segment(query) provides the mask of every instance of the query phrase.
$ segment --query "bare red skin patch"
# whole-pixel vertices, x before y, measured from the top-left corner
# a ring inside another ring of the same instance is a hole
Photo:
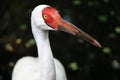
[[[51,28],[56,29],[58,28],[58,24],[56,23],[58,23],[58,19],[60,19],[61,18],[58,12],[55,8],[51,7],[48,7],[44,8],[42,12],[42,16],[46,24],[50,26]]]

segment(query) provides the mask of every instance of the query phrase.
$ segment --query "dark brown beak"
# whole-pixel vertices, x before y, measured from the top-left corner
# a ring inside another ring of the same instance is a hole
[[[74,25],[62,19],[60,19],[57,24],[58,24],[59,28],[58,26],[58,29],[71,34],[83,39],[84,40],[94,45],[95,46],[100,47],[98,48],[102,48],[102,47],[99,42],[89,35],[80,29],[78,28]]]

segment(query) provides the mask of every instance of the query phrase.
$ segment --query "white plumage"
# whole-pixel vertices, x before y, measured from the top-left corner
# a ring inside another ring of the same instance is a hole
[[[53,58],[52,52],[50,46],[48,36],[48,31],[46,30],[54,30],[45,23],[42,17],[42,13],[41,13],[44,8],[49,6],[47,5],[40,5],[36,7],[32,12],[31,19],[32,31],[37,44],[38,52],[38,56],[40,56],[36,58],[32,57],[24,57],[17,61],[17,62],[14,68],[12,75],[12,80],[67,80],[66,77],[65,71],[62,65],[58,60]]]
[[[22,58],[19,60],[18,60],[13,72],[12,76],[12,80],[40,80],[40,73],[39,75],[40,71],[39,65],[40,67],[39,62],[38,56],[37,58],[31,57],[24,57]],[[56,59],[54,59],[56,71],[56,76],[57,74],[56,79],[57,80],[67,80],[66,77],[65,71],[64,68],[60,62],[61,61],[59,61]],[[48,80],[50,80],[49,78]]]

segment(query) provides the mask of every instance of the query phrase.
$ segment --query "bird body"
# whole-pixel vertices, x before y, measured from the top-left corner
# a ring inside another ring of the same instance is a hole
[[[12,80],[40,80],[40,69],[39,65],[40,67],[39,63],[39,59],[37,56],[36,58],[28,56],[29,57],[24,57],[18,60],[16,65],[14,69],[14,71],[12,75]],[[63,66],[60,61],[54,58],[55,67],[56,73],[56,80],[67,80],[65,71]]]
[[[59,30],[64,31],[73,35],[80,37],[94,45],[98,47],[102,47],[101,46],[94,38],[90,36],[86,33],[82,31],[82,30],[78,28],[74,25],[62,19],[57,10],[54,8],[48,5],[40,5],[36,7],[35,8],[32,12],[31,17],[31,22],[32,32],[36,42],[38,52],[38,56],[37,58],[31,57],[24,57],[19,60],[18,61],[15,66],[13,70],[12,76],[12,80],[67,80],[64,68],[61,63],[61,62],[54,58],[52,53],[49,41],[49,30]]]

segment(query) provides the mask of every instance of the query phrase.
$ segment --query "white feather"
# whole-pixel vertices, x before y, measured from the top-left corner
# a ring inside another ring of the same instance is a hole
[[[14,66],[14,70],[12,76],[12,80],[40,80],[40,76],[39,75],[40,71],[39,64],[39,60],[37,56],[37,58],[29,57],[31,56],[27,57],[24,57],[18,60],[15,67]],[[63,66],[59,60],[55,59],[54,59],[56,71],[56,80],[67,80],[66,77],[65,71]]]

